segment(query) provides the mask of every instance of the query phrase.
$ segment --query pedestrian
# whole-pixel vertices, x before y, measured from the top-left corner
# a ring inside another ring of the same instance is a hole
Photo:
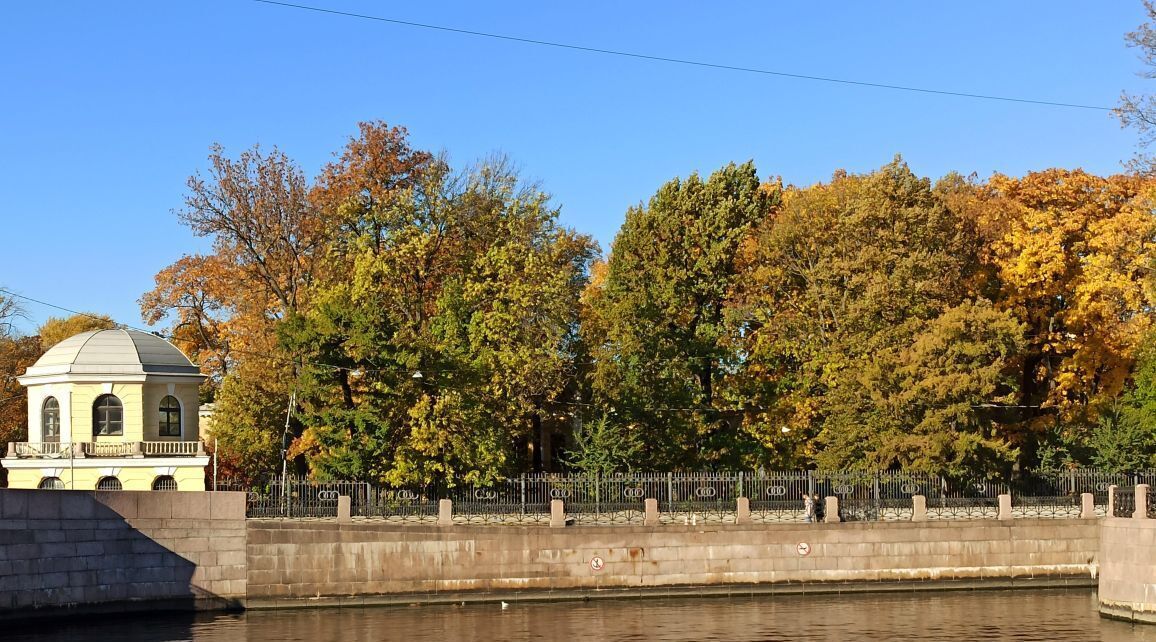
[[[814,521],[816,505],[812,496],[807,493],[803,493],[804,509],[804,521],[810,523]]]
[[[814,509],[815,521],[820,522],[824,521],[825,514],[824,505],[820,501],[820,496],[816,493],[812,498],[812,502]]]

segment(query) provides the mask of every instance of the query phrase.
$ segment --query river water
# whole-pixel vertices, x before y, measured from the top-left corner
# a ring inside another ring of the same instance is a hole
[[[1086,590],[1041,590],[725,598],[596,600],[581,602],[514,603],[505,608],[497,604],[262,611],[216,616],[138,615],[51,625],[42,622],[33,628],[0,630],[0,639],[9,642],[36,640],[79,642],[189,640],[205,642],[276,641],[325,642],[365,642],[387,640],[410,642],[450,642],[481,640],[735,641],[852,640],[1011,640],[1060,642],[1097,640],[1108,642],[1139,640],[1156,642],[1156,627],[1100,619],[1094,593]]]

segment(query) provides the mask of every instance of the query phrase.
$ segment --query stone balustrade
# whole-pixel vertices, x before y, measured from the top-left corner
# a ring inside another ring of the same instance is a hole
[[[206,455],[202,441],[127,441],[125,442],[9,442],[6,458],[39,459],[59,459],[97,457],[138,458],[147,457],[189,457]]]

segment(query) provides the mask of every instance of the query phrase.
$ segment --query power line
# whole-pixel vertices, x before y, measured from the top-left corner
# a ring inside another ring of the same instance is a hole
[[[252,0],[259,3],[417,28],[583,52],[730,71],[855,86],[928,94],[1056,107],[1104,111],[1111,111],[1115,108],[1092,105],[964,92],[813,75],[669,57],[593,47],[465,29],[336,10],[273,0]]]

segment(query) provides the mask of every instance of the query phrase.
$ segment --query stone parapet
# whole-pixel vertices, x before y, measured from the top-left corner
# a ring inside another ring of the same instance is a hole
[[[0,620],[50,617],[61,608],[77,611],[125,610],[234,608],[243,605],[247,590],[245,493],[0,490]]]
[[[1099,587],[1098,594],[1101,614],[1111,617],[1156,624],[1156,554],[1156,520],[1120,518],[1109,517],[1101,522],[1101,550],[1099,558]]]
[[[693,586],[758,587],[851,584],[880,590],[907,582],[931,588],[976,583],[1010,585],[1017,580],[1052,581],[1065,585],[1093,585],[1093,561],[1100,545],[1097,520],[1021,519],[1010,521],[851,522],[836,524],[733,524],[551,528],[519,526],[458,526],[451,530],[427,526],[318,522],[250,522],[248,545],[250,605],[312,603],[324,598],[359,600],[371,596],[408,596],[415,600],[457,594],[533,594],[620,589],[643,590]]]

